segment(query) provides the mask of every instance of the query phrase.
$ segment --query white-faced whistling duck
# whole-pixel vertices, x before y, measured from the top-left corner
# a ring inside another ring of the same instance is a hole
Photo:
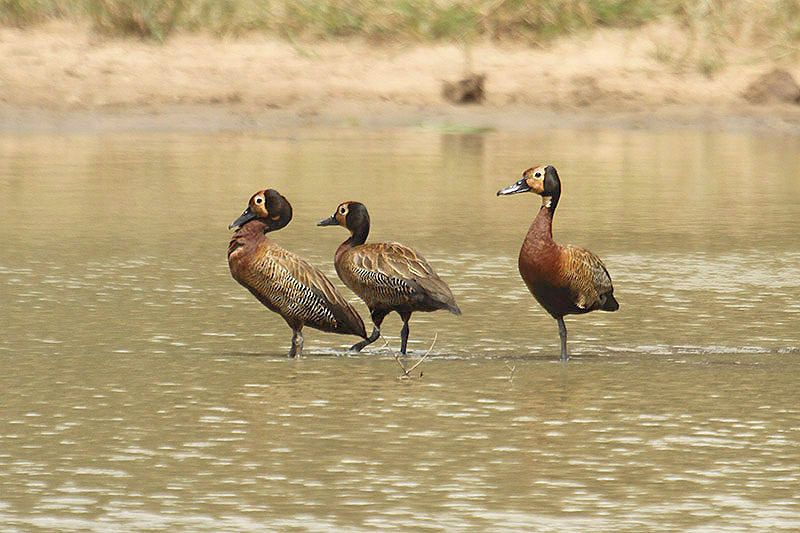
[[[370,228],[370,218],[365,206],[358,202],[346,202],[339,205],[332,216],[319,222],[317,226],[340,225],[351,231],[351,236],[340,245],[335,254],[335,268],[341,280],[363,300],[369,308],[375,328],[368,338],[352,346],[353,350],[359,351],[379,337],[381,323],[390,312],[397,311],[404,323],[401,333],[401,354],[406,353],[409,330],[409,320],[413,311],[435,311],[444,308],[457,315],[462,314],[447,284],[442,281],[425,259],[415,251],[398,243],[375,243],[365,244]]]
[[[228,229],[238,227],[229,244],[228,261],[233,278],[250,291],[263,305],[282,316],[293,331],[292,345],[288,357],[301,357],[303,345],[302,327],[306,325],[323,331],[367,337],[364,324],[358,313],[343,297],[321,271],[300,257],[280,247],[267,237],[265,233],[285,227],[292,218],[292,208],[288,201],[274,189],[258,191],[250,198],[248,206],[241,216],[231,223]]]
[[[561,182],[554,166],[541,166],[527,169],[519,181],[497,192],[497,196],[529,192],[542,196],[542,205],[523,242],[519,257],[519,271],[528,288],[537,301],[551,316],[557,320],[561,345],[561,360],[567,360],[567,333],[563,318],[567,314],[581,314],[596,310],[615,311],[620,307],[614,296],[610,275],[600,259],[590,251],[570,245],[560,246],[552,239],[552,219],[561,194]]]

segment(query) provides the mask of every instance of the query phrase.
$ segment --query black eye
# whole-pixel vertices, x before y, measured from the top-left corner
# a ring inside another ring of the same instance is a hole
[[[536,171],[534,175],[536,178],[540,178],[542,175],[540,171]]]
[[[255,199],[255,203],[259,205],[262,203],[263,203],[263,199],[260,197],[259,197]]]
[[[346,209],[343,205],[339,210],[340,214],[344,214],[346,213]]]

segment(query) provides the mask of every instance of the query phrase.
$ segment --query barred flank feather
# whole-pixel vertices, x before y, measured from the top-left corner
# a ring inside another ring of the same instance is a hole
[[[233,276],[247,288],[265,305],[272,310],[279,313],[290,324],[303,324],[328,332],[355,334],[364,337],[366,334],[363,323],[357,313],[335,288],[320,270],[298,256],[280,247],[269,239],[265,237],[251,256],[244,259],[249,263],[241,278]]]
[[[445,308],[456,314],[460,314],[453,295],[446,283],[442,281],[433,269],[419,253],[398,243],[375,243],[353,247],[342,254],[337,265],[337,272],[344,283],[360,297],[364,300],[369,307],[400,308],[416,311],[432,311]]]

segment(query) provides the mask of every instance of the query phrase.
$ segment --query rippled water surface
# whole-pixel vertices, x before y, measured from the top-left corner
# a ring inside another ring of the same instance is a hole
[[[401,530],[637,531],[796,531],[800,524],[800,138],[703,132],[563,131],[446,134],[426,129],[382,132],[345,129],[215,135],[136,134],[0,137],[0,395],[0,528],[4,531],[328,531]],[[464,314],[417,314],[412,318],[409,366],[431,351],[407,380],[389,350],[399,348],[400,319],[394,314],[383,323],[386,340],[353,357],[344,349],[358,339],[306,330],[305,359],[289,360],[290,329],[231,279],[226,262],[229,223],[241,213],[253,191],[277,188],[294,204],[293,223],[271,237],[324,269],[366,318],[366,308],[337,280],[331,258],[346,231],[314,226],[343,200],[360,200],[369,207],[373,225],[370,240],[396,240],[419,249],[450,284]],[[557,241],[585,246],[602,257],[614,280],[620,311],[566,318],[572,361],[559,364],[557,324],[534,302],[516,273],[516,253],[540,202],[534,195],[494,197],[527,167],[545,163],[557,165],[564,185],[553,232]]]

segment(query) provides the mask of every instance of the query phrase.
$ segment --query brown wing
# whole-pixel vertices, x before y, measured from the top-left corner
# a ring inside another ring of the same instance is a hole
[[[331,282],[321,271],[299,256],[274,244],[258,253],[245,285],[266,305],[279,313],[291,324],[305,324],[326,331],[351,334],[366,337],[363,321],[355,310],[336,289]]]
[[[575,305],[581,309],[589,310],[598,308],[606,299],[606,295],[613,294],[613,286],[609,273],[598,256],[588,250],[578,247],[569,245],[562,248],[562,276],[573,295]]]
[[[452,293],[446,283],[442,281],[427,261],[417,251],[397,243],[375,243],[355,247],[349,251],[347,258],[347,284],[372,307],[376,305],[391,306],[411,306],[423,310],[447,308],[456,314],[460,314]]]

